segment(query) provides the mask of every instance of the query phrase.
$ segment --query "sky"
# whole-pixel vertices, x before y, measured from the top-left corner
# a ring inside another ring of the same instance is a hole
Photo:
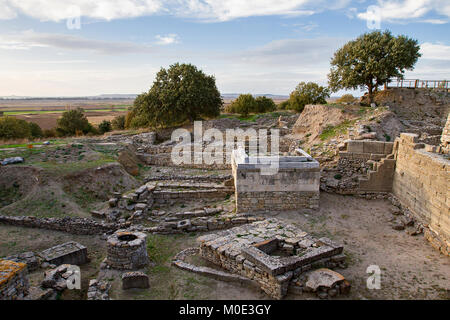
[[[103,94],[138,94],[150,88],[158,70],[177,62],[194,64],[208,74],[215,75],[218,89],[223,93],[240,93],[288,95],[300,81],[312,81],[326,85],[332,54],[346,42],[366,32],[389,29],[394,35],[403,34],[418,40],[422,55],[414,70],[406,72],[406,78],[435,80],[450,79],[450,0],[289,0],[90,0],[0,0],[0,96],[85,96]]]

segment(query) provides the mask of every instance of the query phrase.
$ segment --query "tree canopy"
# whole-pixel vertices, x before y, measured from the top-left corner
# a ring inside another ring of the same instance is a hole
[[[231,103],[226,109],[226,112],[233,113],[238,113],[242,115],[240,116],[246,117],[250,113],[263,113],[273,111],[277,108],[273,100],[264,96],[260,96],[255,98],[250,94],[241,94],[234,100]]]
[[[86,134],[94,130],[92,126],[84,114],[84,109],[80,108],[66,111],[62,114],[62,117],[57,120],[57,126],[56,130],[59,136],[67,136],[79,134]]]
[[[132,109],[126,120],[126,125],[133,127],[148,126],[154,127],[174,125],[182,123],[187,120],[192,121],[204,117],[217,117],[220,113],[220,108],[223,104],[222,99],[216,85],[214,76],[207,75],[192,64],[181,64],[177,63],[170,66],[167,70],[163,68],[157,73],[156,78],[149,92],[143,93],[136,98]]]
[[[298,112],[302,112],[305,105],[310,104],[326,104],[326,98],[330,97],[329,89],[325,87],[319,85],[313,82],[300,82],[295,89],[290,95],[288,100],[280,104],[279,109],[287,109],[294,110]]]
[[[334,92],[343,89],[348,89],[367,88],[370,101],[372,100],[372,93],[380,86],[388,83],[389,79],[394,77],[403,78],[405,70],[412,70],[420,55],[419,51],[420,47],[417,41],[406,36],[402,35],[395,37],[388,31],[375,31],[370,33],[366,33],[347,43],[341,48],[335,52],[331,62],[331,69],[328,75],[330,89]]]

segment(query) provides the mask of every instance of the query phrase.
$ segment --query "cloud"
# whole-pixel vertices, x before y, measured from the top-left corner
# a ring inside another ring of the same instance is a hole
[[[156,44],[161,45],[167,45],[179,43],[179,38],[177,34],[170,34],[166,35],[157,35],[155,38],[157,39]]]
[[[419,22],[434,24],[445,24],[449,22],[447,20],[437,19],[424,19],[426,20],[422,20]]]
[[[437,43],[438,44],[428,43],[430,42],[426,42],[420,45],[421,48],[420,51],[422,55],[421,59],[440,60],[444,60],[449,61],[450,59],[450,46]]]
[[[162,10],[162,1],[158,0],[98,0],[94,1],[88,0],[65,0],[63,1],[57,0],[0,0],[0,13],[4,8],[8,9],[17,15],[19,13],[44,21],[59,21],[79,15],[86,17],[108,20],[123,18],[129,18],[154,14]],[[11,14],[10,17],[15,18]]]
[[[370,21],[374,19],[374,14],[382,21],[395,22],[399,22],[418,19],[429,13],[433,13],[444,16],[450,17],[450,1],[446,0],[378,0],[376,7],[379,8],[375,12],[369,8],[364,12],[358,13],[357,15],[359,19]],[[429,19],[427,20],[423,20],[420,22],[436,23],[437,19]]]
[[[57,0],[0,0],[0,19],[13,19],[20,13],[43,21],[60,21],[77,16],[106,20],[129,18],[159,14],[166,14],[206,21],[227,21],[243,17],[277,15],[288,16],[311,15],[322,10],[337,10],[346,6],[351,0],[335,0],[331,1],[319,0],[248,0],[244,1],[236,0],[98,0],[94,1],[88,0],[67,0],[63,1]]]
[[[335,51],[349,39],[333,38],[317,38],[315,39],[285,39],[273,41],[263,46],[250,50],[244,52],[240,54],[242,60],[265,64],[265,63],[269,63],[275,66],[286,65],[301,66],[311,68],[316,68],[318,64],[324,64],[329,65],[330,59]]]
[[[5,36],[0,36],[0,49],[21,50],[27,50],[36,47],[46,48],[47,47],[76,51],[77,50],[88,51],[96,53],[112,55],[118,54],[154,52],[153,48],[149,46],[137,44],[129,42],[114,42],[90,39],[74,35],[60,34],[38,33],[30,30],[19,33]]]

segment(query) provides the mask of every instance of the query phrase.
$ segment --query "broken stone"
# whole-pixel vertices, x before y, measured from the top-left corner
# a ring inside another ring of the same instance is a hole
[[[145,273],[136,271],[137,272],[127,272],[122,275],[122,289],[127,290],[127,289],[136,288],[140,288],[142,289],[149,288],[149,279],[147,275]]]
[[[393,229],[399,231],[404,230],[405,228],[404,224],[401,222],[396,221],[396,222],[393,223],[392,226]]]
[[[108,203],[110,207],[116,207],[118,202],[118,199],[116,198],[113,198],[109,199]]]
[[[312,271],[307,274],[307,280],[305,286],[312,291],[316,292],[319,287],[331,288],[345,280],[345,279],[342,275],[332,270],[325,268],[321,268],[316,270]]]
[[[185,219],[187,220],[182,220],[177,223],[177,229],[186,229],[190,227],[191,227],[191,223],[189,219]]]

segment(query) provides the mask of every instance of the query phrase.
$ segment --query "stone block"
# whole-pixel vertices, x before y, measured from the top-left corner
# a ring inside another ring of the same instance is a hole
[[[145,273],[136,271],[137,272],[127,272],[123,274],[122,275],[122,289],[126,290],[128,289],[137,288],[144,289],[149,288],[149,279],[148,277]]]
[[[46,263],[57,265],[65,264],[80,265],[84,264],[88,262],[87,248],[84,246],[76,242],[68,242],[63,244],[47,249],[43,251],[39,254]]]

